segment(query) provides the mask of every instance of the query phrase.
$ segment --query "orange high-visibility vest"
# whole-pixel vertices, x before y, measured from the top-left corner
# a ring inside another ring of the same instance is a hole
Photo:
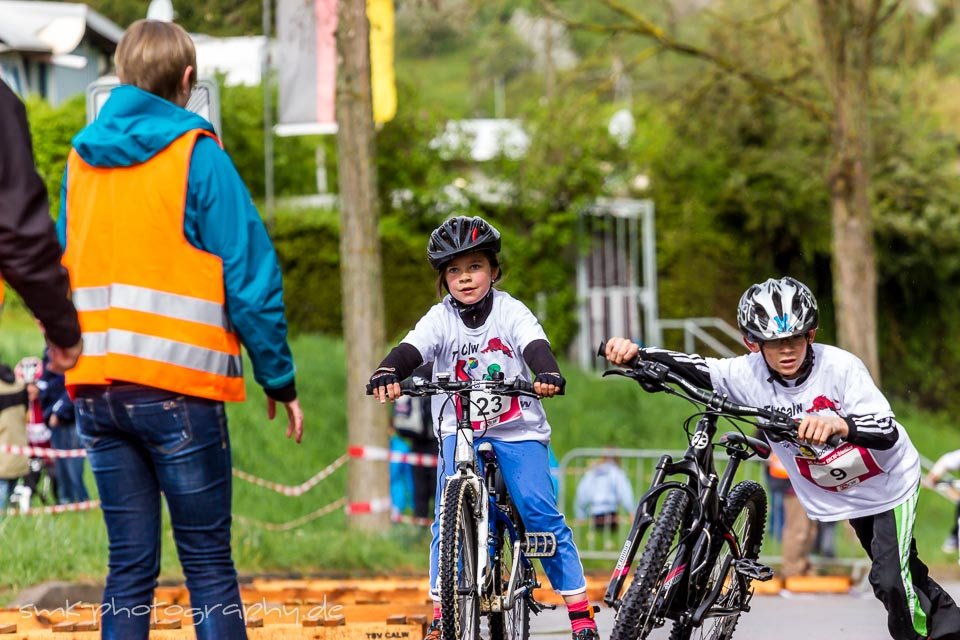
[[[769,471],[770,475],[774,478],[783,479],[787,479],[789,476],[785,467],[777,455],[771,452],[771,453],[768,459]]]
[[[184,218],[190,158],[198,136],[212,134],[195,129],[181,136],[146,163],[129,167],[105,168],[88,165],[73,148],[68,157],[66,250],[62,260],[69,273],[84,343],[83,355],[66,376],[67,386],[108,384],[113,381],[125,381],[219,401],[239,401],[245,398],[239,340],[226,315],[222,259],[191,245],[184,235]]]

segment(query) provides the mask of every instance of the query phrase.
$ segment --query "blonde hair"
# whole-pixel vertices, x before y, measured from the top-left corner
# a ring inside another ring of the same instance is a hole
[[[196,84],[196,51],[193,41],[184,29],[177,24],[154,20],[141,19],[130,25],[119,42],[115,55],[115,62],[117,73],[122,83],[131,84],[167,100],[174,101],[185,69],[190,65],[194,69],[191,79],[191,87]]]

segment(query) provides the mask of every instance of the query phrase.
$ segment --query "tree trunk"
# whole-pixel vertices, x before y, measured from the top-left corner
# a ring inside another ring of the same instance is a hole
[[[349,445],[387,448],[388,440],[387,414],[381,406],[365,395],[365,384],[382,357],[385,340],[381,255],[378,228],[378,212],[369,46],[369,25],[366,14],[366,0],[340,0],[338,12],[337,42],[339,58],[336,100],[340,211],[340,257],[342,281],[343,321],[346,356],[346,396]],[[350,518],[350,527],[368,531],[383,531],[389,524],[389,471],[387,462],[353,458],[349,467],[348,502],[355,507]]]
[[[864,8],[826,0],[818,2],[820,28],[824,45],[827,83],[833,102],[832,158],[828,180],[831,198],[833,260],[832,265],[838,344],[861,358],[876,382],[881,383],[877,345],[877,281],[874,233],[870,192],[870,173],[871,141],[869,116],[871,67],[874,22]]]

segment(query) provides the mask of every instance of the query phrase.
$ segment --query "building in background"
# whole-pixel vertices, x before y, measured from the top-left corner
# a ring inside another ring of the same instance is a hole
[[[88,84],[111,71],[113,54],[124,30],[112,21],[83,4],[56,2],[13,0],[0,0],[0,78],[20,95],[36,94],[55,105],[84,92]]]

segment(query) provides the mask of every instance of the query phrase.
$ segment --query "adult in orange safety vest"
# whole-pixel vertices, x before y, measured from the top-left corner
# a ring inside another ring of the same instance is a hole
[[[300,442],[304,423],[294,383],[294,364],[288,345],[281,276],[269,237],[245,187],[209,122],[185,109],[195,81],[196,57],[192,41],[183,29],[172,23],[142,20],[131,25],[117,46],[116,65],[122,85],[112,91],[97,119],[74,138],[63,181],[59,230],[85,343],[85,352],[65,382],[76,398],[77,426],[96,479],[110,542],[109,571],[102,602],[114,605],[101,616],[103,638],[147,639],[151,598],[159,570],[160,495],[166,498],[199,639],[246,638],[242,606],[230,549],[231,461],[224,402],[245,399],[240,345],[247,347],[256,380],[267,394],[270,418],[278,401],[287,411],[287,434]]]

